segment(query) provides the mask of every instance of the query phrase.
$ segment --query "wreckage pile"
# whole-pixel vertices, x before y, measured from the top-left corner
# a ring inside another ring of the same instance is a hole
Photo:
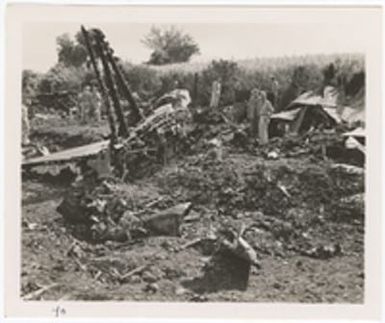
[[[272,255],[276,257],[284,257],[296,254],[316,258],[325,259],[344,254],[344,244],[340,239],[339,227],[341,223],[362,222],[364,218],[363,179],[363,168],[322,161],[314,164],[296,159],[274,160],[257,159],[250,155],[230,153],[225,146],[222,156],[208,152],[183,158],[144,180],[127,184],[116,178],[104,178],[91,177],[75,182],[58,209],[63,216],[67,228],[77,239],[99,244],[109,241],[137,244],[155,236],[177,237],[181,243],[174,248],[175,253],[190,248],[195,248],[211,259],[202,269],[202,276],[193,278],[186,283],[188,287],[199,291],[209,281],[213,289],[230,288],[235,284],[237,289],[246,289],[251,266],[260,267],[262,255]],[[214,285],[215,277],[223,277]]]
[[[205,286],[215,289],[228,288],[246,289],[251,268],[261,266],[260,255],[264,254],[279,257],[298,255],[323,259],[343,255],[344,247],[339,238],[339,223],[352,222],[362,223],[364,219],[364,173],[362,168],[351,165],[338,164],[326,158],[321,152],[342,139],[335,133],[313,133],[304,138],[274,140],[264,149],[265,153],[256,158],[261,149],[247,143],[240,151],[239,139],[242,135],[242,129],[235,128],[226,121],[199,124],[186,135],[180,136],[180,132],[171,132],[167,140],[190,140],[190,154],[168,163],[158,172],[144,175],[138,173],[138,160],[132,160],[129,153],[136,149],[156,147],[159,132],[151,132],[159,125],[165,125],[171,129],[178,126],[173,117],[168,119],[173,121],[164,122],[160,112],[169,111],[163,115],[174,116],[172,104],[155,109],[154,114],[138,125],[128,138],[114,144],[117,153],[136,176],[141,180],[128,184],[124,176],[105,177],[96,172],[90,172],[74,183],[57,210],[63,216],[67,228],[77,239],[98,244],[108,241],[137,244],[154,236],[171,236],[181,239],[181,245],[173,251],[194,247],[211,258],[202,268],[202,275],[186,281],[185,286],[199,292]],[[277,156],[271,157],[271,152],[277,152]],[[294,156],[306,156],[299,159]],[[297,150],[297,154],[289,155]]]
[[[284,157],[282,148],[278,158],[269,158],[269,151],[277,151],[274,141],[266,149],[267,153],[257,157],[247,149],[242,149],[232,140],[226,141],[224,134],[229,133],[229,126],[224,123],[210,126],[210,130],[192,143],[196,147],[191,153],[166,164],[156,172],[140,176],[134,181],[125,179],[114,174],[102,175],[94,170],[82,173],[67,191],[57,210],[62,216],[66,231],[78,241],[71,250],[72,258],[80,262],[84,272],[94,279],[113,286],[136,285],[138,281],[145,281],[145,295],[159,294],[158,276],[181,283],[189,300],[204,301],[206,292],[214,292],[220,290],[247,290],[252,272],[263,268],[266,257],[272,257],[278,261],[297,255],[319,259],[326,259],[343,256],[349,243],[341,227],[346,223],[355,223],[361,227],[364,220],[364,173],[362,168],[316,158],[311,152],[297,157]],[[159,236],[160,249],[166,250],[171,259],[181,257],[192,248],[208,261],[194,264],[201,271],[189,273],[184,264],[171,264],[165,269],[149,266],[149,260],[143,259],[136,260],[138,250],[151,247]],[[98,250],[106,247],[101,260],[88,260],[83,250]],[[139,137],[148,144],[147,132],[143,131],[142,135],[134,136],[129,149],[137,149]],[[123,259],[114,260],[120,248],[128,248]]]

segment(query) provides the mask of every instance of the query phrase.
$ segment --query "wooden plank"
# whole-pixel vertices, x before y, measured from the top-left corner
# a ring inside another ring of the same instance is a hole
[[[35,166],[48,163],[53,163],[57,162],[70,161],[79,158],[83,158],[96,155],[102,151],[108,148],[110,140],[105,140],[100,142],[92,143],[87,145],[81,146],[74,148],[65,150],[45,156],[25,160],[22,162],[22,166]]]

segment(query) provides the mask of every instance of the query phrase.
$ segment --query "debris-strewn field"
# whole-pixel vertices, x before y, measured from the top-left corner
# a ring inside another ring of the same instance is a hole
[[[365,75],[363,57],[346,56],[343,64],[339,59],[326,65],[317,58],[318,65],[299,57],[300,62],[281,60],[255,61],[255,68],[225,60],[214,61],[201,70],[173,72],[128,64],[116,57],[102,29],[81,27],[74,44],[67,36],[58,38],[58,64],[42,76],[27,70],[23,72],[22,143],[22,254],[21,295],[24,300],[79,300],[285,302],[320,303],[362,303],[364,295],[364,245],[365,209],[364,205],[365,127]],[[188,61],[189,57],[172,61],[163,51],[151,54],[152,64]],[[71,59],[63,65],[64,53],[84,53],[76,65]],[[63,43],[76,47],[63,53]],[[199,52],[197,45],[193,43],[193,53]]]
[[[164,164],[153,160],[150,167],[138,167],[138,176],[127,181],[114,177],[98,178],[89,183],[76,184],[77,166],[48,166],[23,175],[22,200],[22,275],[21,294],[25,299],[66,300],[195,301],[345,303],[362,303],[364,295],[364,168],[342,163],[335,151],[340,144],[336,130],[328,135],[316,134],[304,139],[274,139],[263,149],[247,142],[229,123],[221,122],[210,125],[195,124],[187,149],[182,150]],[[106,125],[83,126],[77,125],[57,125],[54,120],[45,120],[43,124],[34,128],[30,138],[54,151],[98,141],[107,135]],[[240,251],[230,245],[240,236],[245,243]],[[221,145],[210,145],[213,139],[220,138]],[[236,257],[238,251],[247,255]]]

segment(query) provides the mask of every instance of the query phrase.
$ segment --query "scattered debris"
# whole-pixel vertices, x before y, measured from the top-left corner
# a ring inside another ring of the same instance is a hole
[[[310,257],[320,259],[328,259],[336,256],[340,256],[343,255],[343,250],[340,244],[336,244],[327,246],[321,246],[315,247],[311,249],[308,251],[304,251],[303,254]]]
[[[345,197],[344,197],[340,199],[338,207],[339,215],[342,219],[342,217],[351,218],[363,218],[365,213],[365,197],[363,193],[360,193]]]
[[[353,166],[355,165],[343,164],[334,164],[333,166],[332,164],[332,169],[337,169],[347,173],[348,174],[360,175],[364,175],[365,170],[364,169],[363,167]]]
[[[22,296],[23,300],[31,300],[35,299],[39,297],[44,293],[49,290],[58,286],[60,285],[56,283],[55,283],[42,287],[41,288],[26,295]]]
[[[225,237],[221,241],[221,245],[227,250],[234,254],[235,256],[239,257],[254,266],[260,268],[260,263],[257,258],[256,252],[254,250],[242,237],[242,232],[236,233],[230,229],[220,233]]]
[[[352,131],[346,132],[341,135],[346,139],[346,140],[345,144],[348,149],[357,149],[365,153],[365,140],[366,136],[365,133],[365,129],[361,127],[358,127]]]
[[[151,283],[147,284],[144,290],[145,291],[150,293],[154,293],[158,292],[159,288],[158,284],[154,283]]]
[[[290,198],[292,197],[285,186],[278,182],[277,185],[277,186],[286,197]]]
[[[276,151],[271,151],[267,153],[267,158],[273,160],[275,160],[279,158],[279,153]]]
[[[47,149],[35,147],[24,157],[23,173],[47,173],[57,178],[68,168],[66,177],[70,179],[70,186],[59,190],[53,185],[32,196],[23,190],[23,208],[31,213],[23,221],[23,247],[39,250],[38,257],[47,257],[47,262],[33,266],[23,264],[23,290],[26,299],[37,299],[52,286],[40,288],[24,277],[35,277],[30,273],[45,272],[45,264],[54,261],[54,270],[59,273],[72,272],[81,276],[84,289],[98,285],[104,292],[93,294],[88,290],[81,295],[66,291],[68,298],[117,299],[115,291],[124,292],[123,299],[180,298],[201,303],[216,298],[215,292],[222,291],[230,298],[245,294],[250,299],[260,299],[255,290],[267,299],[276,299],[276,295],[268,295],[262,289],[273,286],[273,292],[292,297],[296,293],[288,290],[285,282],[276,282],[277,267],[289,268],[295,258],[295,276],[300,271],[319,272],[318,264],[323,260],[324,265],[334,266],[333,257],[348,256],[337,241],[344,241],[344,249],[361,255],[365,205],[364,196],[364,170],[362,158],[365,154],[365,138],[360,130],[349,132],[335,99],[335,91],[328,89],[323,97],[308,92],[301,95],[282,111],[273,115],[270,131],[274,136],[263,149],[248,137],[248,125],[236,123],[236,104],[229,108],[219,107],[220,97],[217,84],[212,94],[212,107],[190,107],[191,99],[188,89],[178,89],[147,102],[145,110],[129,89],[106,41],[98,31],[86,32],[95,48],[88,46],[89,53],[95,54],[94,71],[97,75],[106,108],[110,133],[85,140],[81,135],[80,144],[54,146],[56,139],[48,142]],[[33,217],[36,206],[48,211],[43,221]],[[48,204],[38,204],[50,188],[56,195],[47,197]],[[53,213],[54,204],[61,217],[49,219]],[[362,270],[359,256],[352,260]],[[274,281],[263,282],[270,274]],[[70,258],[69,262],[62,261],[63,255]],[[126,109],[122,108],[121,100],[127,103]],[[283,278],[292,280],[293,274]],[[309,282],[304,276],[303,286]],[[120,90],[114,89],[115,82]]]
[[[192,204],[189,202],[180,204],[156,214],[148,217],[144,219],[145,226],[151,231],[158,234],[162,234],[178,236],[180,235],[180,226],[184,218],[188,213],[191,208]]]
[[[139,274],[144,271],[147,267],[147,265],[142,265],[144,266],[140,266],[119,277],[120,281],[124,282],[126,280],[132,276]]]

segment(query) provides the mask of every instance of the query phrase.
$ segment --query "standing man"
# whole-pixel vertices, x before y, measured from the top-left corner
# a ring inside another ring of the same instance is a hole
[[[90,116],[93,121],[100,122],[101,120],[102,99],[101,95],[95,85],[93,85],[92,88],[93,101],[92,108],[91,112],[92,111]]]
[[[258,112],[258,133],[259,145],[263,145],[267,144],[269,140],[268,135],[268,130],[271,116],[274,112],[274,109],[269,100],[267,100],[267,96],[265,91],[261,91],[260,94],[261,100],[261,104]]]
[[[279,96],[279,84],[277,80],[276,80],[274,76],[271,77],[271,81],[272,99],[272,105],[276,108],[278,104]]]
[[[85,85],[82,93],[80,93],[78,97],[79,107],[79,115],[81,123],[86,123],[90,113],[92,109],[93,101],[93,93],[91,92],[91,88],[89,85]]]
[[[221,83],[217,80],[215,80],[212,84],[212,88],[210,104],[210,108],[216,108],[219,106],[219,102],[221,93]]]
[[[248,100],[247,112],[247,116],[250,124],[249,130],[250,134],[250,136],[254,139],[257,133],[258,127],[258,110],[260,109],[261,103],[260,93],[259,89],[255,88],[251,91],[249,102]]]

